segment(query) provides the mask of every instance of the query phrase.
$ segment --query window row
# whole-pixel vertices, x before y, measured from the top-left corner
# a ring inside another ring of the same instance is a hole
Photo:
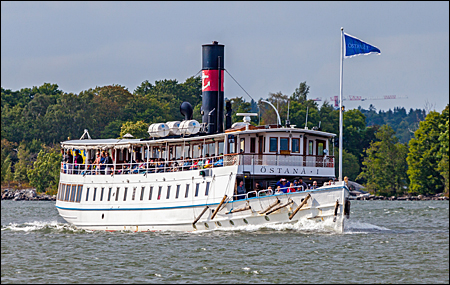
[[[57,199],[62,201],[75,202],[79,203],[80,202],[82,197],[83,185],[73,184],[66,184],[60,183],[57,195]]]
[[[122,200],[127,202],[128,194],[128,187],[124,187],[121,193],[121,187],[116,187],[116,191],[113,193],[113,187],[108,187],[107,189],[104,187],[92,187],[94,188],[87,187],[86,190],[85,201],[89,201],[89,199],[101,201],[105,199],[110,202],[112,197],[116,201]],[[154,186],[149,186],[148,191],[148,195],[146,192],[148,187],[142,186],[139,193],[137,193],[137,187],[133,187],[131,194],[131,199],[132,201],[136,200],[136,193],[142,202],[146,196],[150,200],[155,199],[160,201],[165,193],[165,199],[171,199],[171,191],[172,185],[168,185],[164,194],[163,191],[163,186],[158,186],[156,197],[153,197],[154,190]],[[83,186],[81,185],[73,185],[60,183],[60,185],[57,196],[58,200],[70,202],[79,202],[81,201]],[[184,188],[184,199],[189,197],[190,184],[186,184]],[[180,198],[181,185],[176,185],[175,198],[176,199]],[[200,183],[196,183],[194,196],[198,198],[200,190]],[[205,192],[205,196],[209,196],[210,184],[212,182],[206,182]],[[92,188],[92,197],[90,197],[90,192]]]

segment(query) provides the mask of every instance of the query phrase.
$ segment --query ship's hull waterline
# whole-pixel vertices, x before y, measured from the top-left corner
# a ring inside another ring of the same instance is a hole
[[[106,207],[76,207],[59,202],[57,208],[61,216],[68,222],[81,229],[107,231],[183,231],[188,232],[231,228],[231,229],[249,225],[258,226],[272,225],[290,223],[296,223],[300,220],[310,220],[327,224],[327,228],[339,233],[343,233],[345,216],[344,212],[345,202],[349,194],[348,189],[342,185],[327,186],[314,190],[274,195],[255,197],[241,200],[227,201],[222,204],[217,214],[213,217],[214,213],[224,196],[216,196],[212,203],[206,203],[202,201],[189,205],[173,205],[161,203],[157,205],[148,203],[133,207],[129,205],[117,205],[110,204]],[[297,210],[304,199],[308,200]],[[295,210],[298,211],[292,216]]]

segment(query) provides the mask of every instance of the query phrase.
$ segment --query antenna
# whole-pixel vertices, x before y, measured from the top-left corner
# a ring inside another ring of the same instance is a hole
[[[289,127],[290,126],[289,113],[289,108],[290,100],[288,100],[288,109],[287,113],[286,126]]]
[[[305,127],[303,128],[308,129],[307,125],[308,115],[308,110],[309,106],[307,106],[307,111],[306,116]]]
[[[262,100],[260,101],[268,104],[273,107],[273,108],[275,111],[277,115],[277,120],[279,121],[277,121],[279,126],[281,126],[281,121],[278,111],[275,107],[274,105],[269,102],[265,100]]]

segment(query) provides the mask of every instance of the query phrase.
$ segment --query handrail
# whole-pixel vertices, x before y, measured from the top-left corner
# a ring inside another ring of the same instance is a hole
[[[61,161],[61,173],[87,175],[97,175],[140,174],[197,170],[208,168],[212,168],[235,165],[265,165],[288,166],[320,167],[329,168],[334,168],[334,156],[325,156],[327,157],[308,155],[290,155],[268,154],[224,154],[226,155],[213,156],[204,158],[200,158],[164,161],[163,159],[149,159],[148,161],[115,163],[108,165],[86,164],[76,165],[75,163],[69,164]]]

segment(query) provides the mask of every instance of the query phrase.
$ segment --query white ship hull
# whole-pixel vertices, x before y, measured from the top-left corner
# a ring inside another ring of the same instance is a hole
[[[343,233],[344,221],[344,204],[350,192],[342,183],[323,187],[313,190],[275,195],[253,197],[240,200],[232,200],[236,176],[237,166],[229,166],[220,168],[210,169],[208,175],[201,177],[198,170],[170,173],[160,173],[144,175],[117,175],[113,176],[97,175],[69,175],[61,174],[61,183],[82,185],[79,202],[70,202],[58,200],[56,206],[61,216],[68,222],[79,228],[89,230],[120,231],[184,231],[211,230],[225,228],[233,228],[249,225],[268,225],[288,223],[295,223],[303,219],[310,219],[332,225],[331,229],[339,233]],[[310,197],[291,219],[288,219],[309,193]],[[222,205],[216,215],[212,218],[214,211],[218,206],[226,194],[228,198]],[[151,201],[148,196],[150,187],[153,187]],[[98,195],[104,187],[102,202]],[[187,196],[185,192],[186,184],[190,185]],[[207,196],[205,192],[208,181],[210,183]],[[286,206],[272,212],[269,211],[286,204]],[[96,198],[93,202],[94,188],[96,188]],[[279,203],[267,211],[278,199]],[[110,201],[107,199],[111,187]],[[116,199],[117,188],[119,188],[118,198]],[[180,185],[177,198],[177,185]],[[141,196],[141,188],[144,187],[144,192]],[[168,186],[171,192],[167,195]],[[126,198],[124,191],[127,186]]]

